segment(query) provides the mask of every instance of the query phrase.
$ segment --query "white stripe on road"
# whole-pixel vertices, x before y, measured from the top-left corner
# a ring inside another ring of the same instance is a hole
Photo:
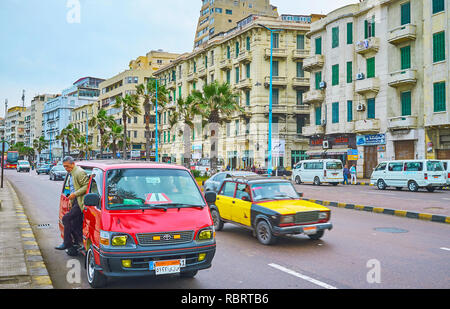
[[[335,287],[330,285],[310,277],[299,273],[292,270],[286,268],[277,264],[272,263],[268,265],[270,266],[284,272],[312,283],[327,289],[338,289]]]
[[[450,248],[442,247],[440,249],[448,251],[450,251]]]

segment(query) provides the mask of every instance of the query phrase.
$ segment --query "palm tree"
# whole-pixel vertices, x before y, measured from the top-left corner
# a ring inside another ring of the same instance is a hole
[[[136,86],[137,94],[139,97],[143,98],[143,103],[145,120],[146,154],[146,160],[150,161],[151,134],[150,125],[150,114],[152,109],[155,109],[156,103],[156,91],[158,96],[158,104],[163,108],[168,101],[168,97],[169,97],[167,89],[162,85],[157,85],[155,79],[149,79],[146,85],[142,84]]]
[[[124,97],[120,96],[116,97],[116,103],[112,106],[115,108],[122,108],[122,117],[124,133],[123,134],[123,141],[122,145],[123,149],[123,159],[126,160],[127,158],[127,140],[126,142],[127,134],[127,119],[133,117],[137,115],[141,115],[141,111],[139,105],[139,99],[138,95],[134,94],[128,94]]]
[[[103,150],[106,145],[104,135],[106,134],[107,128],[112,126],[114,122],[115,125],[114,117],[110,115],[108,115],[106,110],[102,108],[98,111],[97,115],[91,118],[88,123],[89,127],[98,129],[100,137],[100,154],[102,158],[103,156]]]
[[[218,131],[222,113],[226,117],[231,116],[233,112],[239,111],[242,112],[244,111],[239,105],[238,101],[239,95],[233,91],[228,83],[219,83],[216,81],[212,83],[204,85],[202,92],[194,90],[192,94],[195,100],[199,105],[199,109],[203,117],[207,119],[209,124],[211,144],[210,153],[210,165],[211,173],[215,173],[217,168],[218,148]]]
[[[197,103],[194,99],[194,97],[190,95],[185,99],[179,98],[176,103],[176,110],[170,115],[169,120],[171,130],[181,119],[184,125],[183,133],[184,145],[184,158],[183,165],[188,168],[190,167],[190,161],[192,149],[191,144],[191,133],[194,128],[194,119],[196,115],[200,115],[199,105]]]
[[[34,139],[33,142],[33,147],[38,154],[39,160],[38,158],[38,162],[40,162],[40,153],[44,150],[48,148],[50,142],[47,140],[42,136],[41,135],[38,139]]]
[[[117,154],[118,146],[118,142],[119,140],[123,140],[123,126],[122,126],[115,123],[110,127],[110,130],[104,135],[108,137],[109,146],[111,149],[113,153],[113,158],[115,159]]]

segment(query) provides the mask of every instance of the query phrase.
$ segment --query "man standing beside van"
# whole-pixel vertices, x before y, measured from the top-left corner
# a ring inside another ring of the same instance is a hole
[[[70,200],[71,208],[69,212],[65,214],[62,220],[64,227],[64,242],[59,246],[54,248],[58,250],[72,249],[74,244],[72,240],[72,236],[76,244],[82,241],[82,226],[84,202],[84,197],[87,191],[89,181],[89,177],[85,171],[80,167],[76,166],[73,157],[68,156],[63,159],[63,166],[69,174],[70,192],[68,199]]]
[[[355,184],[356,186],[357,182],[356,170],[356,166],[354,163],[350,169],[351,179],[351,184]]]
[[[348,166],[346,163],[343,170],[343,175],[344,179],[343,184],[346,185],[344,184],[348,185],[349,183],[348,179],[350,175],[350,170],[349,172]]]

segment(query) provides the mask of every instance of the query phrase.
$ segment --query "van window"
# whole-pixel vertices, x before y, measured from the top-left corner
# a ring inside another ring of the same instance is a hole
[[[218,194],[221,195],[222,195],[230,197],[234,197],[234,193],[236,185],[236,183],[232,182],[226,182],[223,187],[221,191],[222,192]]]
[[[343,168],[341,162],[337,162],[337,161],[335,162],[327,162],[326,167],[327,169],[332,170],[339,170]]]
[[[447,166],[447,162],[443,162],[444,170],[447,170],[448,164]]]
[[[440,161],[427,161],[427,171],[443,171],[443,167]]]
[[[323,169],[323,162],[308,162],[310,163],[305,163],[304,165],[304,169],[314,170],[319,169]]]
[[[404,166],[404,170],[407,171],[423,171],[423,163],[421,162],[406,162]]]
[[[388,168],[389,171],[394,171],[392,172],[398,171],[402,171],[403,163],[401,162],[392,162],[394,163],[389,163]]]
[[[386,169],[387,163],[381,163],[376,167],[375,171],[382,171]]]

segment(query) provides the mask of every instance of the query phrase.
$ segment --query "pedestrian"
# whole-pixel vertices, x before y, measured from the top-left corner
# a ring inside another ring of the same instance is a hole
[[[349,185],[349,183],[348,179],[350,175],[350,170],[349,172],[348,166],[346,163],[343,170],[343,177],[344,179],[343,184]]]
[[[54,249],[61,250],[67,250],[68,254],[72,255],[76,254],[74,246],[82,242],[82,225],[83,221],[84,197],[86,195],[89,181],[89,177],[85,171],[80,167],[76,166],[73,157],[68,156],[63,159],[63,166],[69,174],[70,195],[68,197],[70,205],[70,209],[68,213],[66,213],[62,219],[62,222],[64,226],[64,240],[62,244]]]
[[[357,182],[356,167],[356,166],[354,163],[350,169],[351,179],[351,184],[355,184],[356,186]]]

